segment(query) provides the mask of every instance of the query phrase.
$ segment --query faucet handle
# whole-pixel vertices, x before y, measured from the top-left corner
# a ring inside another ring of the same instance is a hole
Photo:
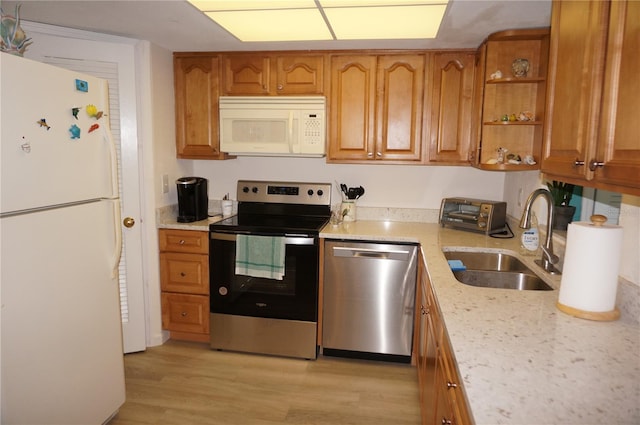
[[[556,255],[550,250],[543,246],[541,248],[543,252],[543,256],[546,257],[547,261],[551,264],[554,265],[558,263],[560,259],[557,255]]]

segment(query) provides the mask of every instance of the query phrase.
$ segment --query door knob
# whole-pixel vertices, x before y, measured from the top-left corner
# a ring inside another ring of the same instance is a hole
[[[131,217],[125,217],[123,221],[123,225],[128,228],[130,228],[134,226],[135,224],[135,220]]]

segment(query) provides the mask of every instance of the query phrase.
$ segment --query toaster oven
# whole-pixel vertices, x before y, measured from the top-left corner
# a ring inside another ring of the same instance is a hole
[[[453,228],[489,234],[506,231],[506,202],[484,200],[465,198],[443,198],[441,205],[439,221],[441,225]]]

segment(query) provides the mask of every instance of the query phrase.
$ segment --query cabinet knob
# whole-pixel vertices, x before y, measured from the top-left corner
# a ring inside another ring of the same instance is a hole
[[[185,240],[180,240],[179,243],[180,245],[184,245],[185,244]]]
[[[131,217],[127,217],[123,220],[123,224],[126,228],[130,228],[134,226],[135,224],[135,220]]]
[[[441,424],[444,425],[451,425],[452,423],[452,421],[443,417],[441,421]]]
[[[183,272],[181,272],[180,275],[181,277],[185,277],[187,275]]]
[[[278,90],[283,90],[283,86],[282,84],[278,84],[277,87]]]
[[[376,152],[377,157],[382,157],[382,153],[380,152]]]
[[[188,316],[187,315],[187,312],[181,312],[181,316],[184,317]]]
[[[448,389],[457,388],[457,384],[449,381],[447,381],[447,385],[446,383]]]
[[[573,165],[575,167],[581,166],[585,165],[585,161],[581,160],[578,158],[576,158]]]
[[[596,159],[592,159],[589,163],[589,168],[591,171],[595,171],[598,167],[604,167],[605,163],[602,161],[597,161]]]
[[[369,152],[368,154],[367,152],[367,157],[373,157],[373,153]]]

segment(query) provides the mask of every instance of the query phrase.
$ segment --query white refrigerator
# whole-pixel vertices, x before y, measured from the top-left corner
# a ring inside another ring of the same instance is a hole
[[[0,343],[1,355],[0,388],[2,424],[103,424],[118,410],[125,400],[124,367],[117,270],[121,248],[121,240],[116,151],[109,130],[107,81],[8,54],[0,53],[1,78],[0,259]]]

